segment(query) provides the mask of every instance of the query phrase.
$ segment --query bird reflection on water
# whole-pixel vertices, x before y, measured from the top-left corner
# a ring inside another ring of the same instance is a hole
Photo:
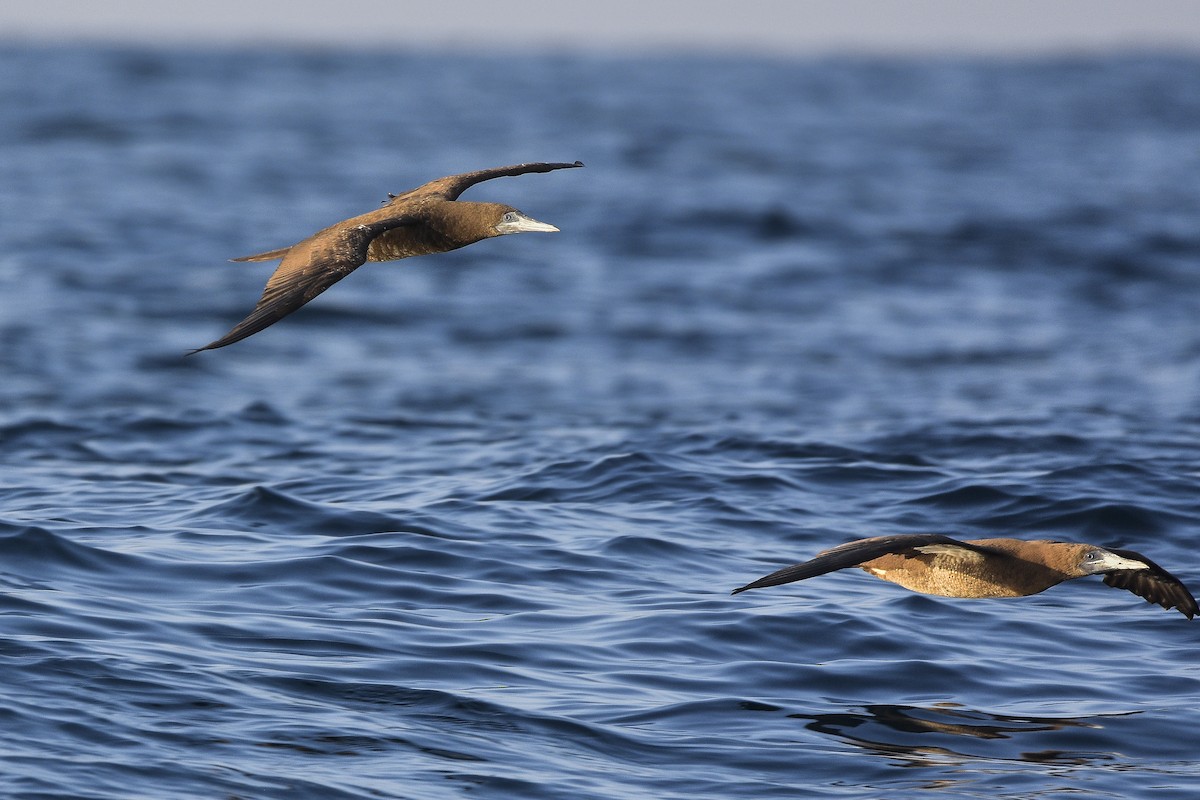
[[[806,729],[833,736],[844,742],[896,760],[899,766],[920,767],[985,760],[1078,765],[1117,760],[1118,753],[1076,750],[1061,747],[995,752],[1000,745],[979,748],[980,752],[967,752],[964,744],[949,746],[954,741],[942,737],[958,737],[958,740],[1005,740],[1017,745],[1028,742],[1029,737],[1056,738],[1053,733],[1069,729],[1101,730],[1105,727],[1099,716],[1081,717],[1045,717],[997,714],[969,709],[950,702],[927,706],[876,704],[864,706],[862,713],[850,711],[812,715],[792,714],[790,718],[807,720]],[[1131,716],[1139,712],[1107,714],[1102,718]]]

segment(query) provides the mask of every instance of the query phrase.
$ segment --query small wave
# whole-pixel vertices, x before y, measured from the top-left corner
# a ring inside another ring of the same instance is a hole
[[[479,499],[486,502],[521,500],[533,502],[562,503],[573,502],[594,503],[618,499],[624,502],[643,502],[669,499],[679,496],[710,495],[717,486],[707,475],[674,466],[662,458],[643,451],[636,451],[582,460],[570,460],[555,462],[512,481],[508,485],[481,495]]]
[[[124,557],[104,550],[79,543],[66,536],[57,534],[43,527],[0,522],[0,561],[12,567],[19,567],[23,574],[52,575],[62,568],[73,570],[96,571],[115,568],[122,569],[128,566]]]
[[[79,114],[65,114],[45,117],[31,121],[24,126],[23,141],[35,143],[58,142],[72,142],[109,145],[125,143],[133,138],[134,132],[128,128],[111,120],[95,116]]]
[[[190,514],[193,519],[221,525],[235,524],[240,527],[277,529],[282,532],[311,533],[326,535],[358,535],[401,530],[404,526],[401,518],[385,513],[359,509],[332,502],[321,503],[301,498],[276,488],[260,485],[244,490],[236,497],[200,508]]]
[[[965,485],[902,501],[907,504],[922,505],[929,505],[940,508],[959,510],[968,509],[980,511],[996,511],[1010,508],[1023,502],[1027,498],[1013,492],[986,485]]]

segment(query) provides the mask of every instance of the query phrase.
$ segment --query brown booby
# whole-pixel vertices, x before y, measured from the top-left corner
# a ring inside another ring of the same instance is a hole
[[[367,261],[387,261],[448,251],[499,235],[526,232],[555,232],[559,228],[536,220],[505,204],[456,201],[468,187],[494,178],[585,166],[579,161],[571,163],[529,163],[481,170],[440,178],[399,195],[390,195],[384,207],[332,225],[291,246],[231,260],[241,262],[283,260],[269,279],[259,301],[251,313],[223,337],[190,353],[224,347],[260,331],[295,311]]]
[[[793,582],[856,566],[881,579],[896,583],[914,592],[958,598],[1020,597],[1036,594],[1067,580],[1100,573],[1108,586],[1125,589],[1166,609],[1176,608],[1190,619],[1200,610],[1190,591],[1180,580],[1141,554],[1128,550],[1108,549],[1088,544],[1053,541],[996,538],[961,541],[937,534],[913,534],[875,537],[852,541],[822,552],[810,561],[786,567],[736,589],[732,593]]]

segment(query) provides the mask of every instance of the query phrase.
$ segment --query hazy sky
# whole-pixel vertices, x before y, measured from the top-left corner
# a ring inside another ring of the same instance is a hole
[[[1116,48],[1164,48],[1200,50],[1200,3],[1195,0],[600,0],[333,0],[207,0],[180,4],[162,0],[5,0],[0,3],[0,39],[73,39],[81,37],[132,41],[280,41],[341,45],[366,44],[490,46],[502,48],[540,47],[648,50],[660,47],[752,51],[799,55],[832,52],[1030,52]]]

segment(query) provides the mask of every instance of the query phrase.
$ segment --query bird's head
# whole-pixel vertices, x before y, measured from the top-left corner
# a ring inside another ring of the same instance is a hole
[[[535,220],[517,209],[507,206],[497,204],[494,209],[496,221],[492,224],[496,235],[502,235],[526,232],[556,232],[560,230],[553,225]]]
[[[1078,567],[1081,573],[1087,575],[1105,573],[1120,570],[1141,570],[1148,569],[1149,565],[1142,561],[1126,557],[1100,547],[1088,545],[1080,552]]]

